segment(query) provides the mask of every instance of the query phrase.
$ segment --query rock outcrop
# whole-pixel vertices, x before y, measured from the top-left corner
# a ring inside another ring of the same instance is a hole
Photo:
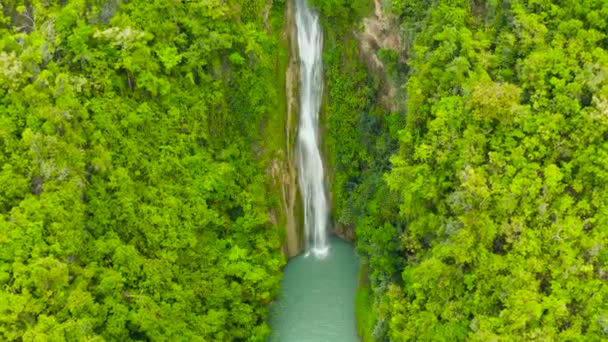
[[[363,19],[363,31],[354,33],[359,43],[361,54],[370,70],[378,75],[383,75],[383,88],[381,91],[382,95],[379,99],[386,108],[392,111],[396,111],[398,102],[396,101],[397,89],[395,82],[387,75],[385,65],[378,55],[380,49],[390,49],[396,51],[399,57],[399,63],[406,63],[406,52],[399,33],[399,26],[395,17],[385,14],[384,4],[383,0],[374,0],[374,10],[372,15]]]

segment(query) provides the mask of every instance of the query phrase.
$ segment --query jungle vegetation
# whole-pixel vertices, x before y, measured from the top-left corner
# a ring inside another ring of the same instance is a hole
[[[0,4],[0,339],[27,341],[141,340],[168,341],[263,341],[269,334],[267,306],[278,293],[284,259],[281,253],[282,223],[270,216],[279,199],[266,168],[280,151],[284,126],[286,44],[283,32],[285,0],[243,0],[3,0]],[[309,0],[319,9],[325,31],[324,46],[325,97],[322,111],[325,154],[331,186],[333,223],[356,231],[356,247],[365,263],[357,303],[361,334],[366,341],[598,341],[608,339],[608,19],[608,2],[601,0],[383,0],[383,8],[396,24],[406,56],[388,48],[377,51],[385,74],[368,67],[357,39],[363,17],[371,15],[373,0]],[[381,102],[387,79],[397,86],[391,108]]]
[[[268,212],[277,204],[265,175],[266,161],[272,153],[264,131],[281,112],[278,94],[284,90],[276,71],[283,50],[279,33],[283,24],[283,2],[275,0],[273,8],[266,8],[266,1],[240,1],[2,0],[0,10],[0,341],[102,341],[148,340],[161,341],[263,340],[268,334],[267,305],[278,292],[284,260],[280,250],[280,228],[269,220]]]
[[[360,332],[371,341],[596,341],[608,339],[608,183],[608,138],[608,21],[608,1],[489,0],[485,1],[452,0],[448,1],[395,0],[383,2],[398,24],[407,59],[404,64],[395,58],[397,51],[381,51],[389,75],[398,85],[404,109],[393,113],[379,105],[378,75],[368,72],[344,37],[351,28],[340,28],[326,50],[327,121],[333,176],[335,221],[356,228],[357,248],[369,266],[374,310]],[[339,12],[324,11],[326,26],[340,27]],[[357,299],[365,305],[368,290],[364,288]],[[349,2],[335,0],[336,6],[348,6]],[[375,320],[374,329],[369,328],[369,319]]]

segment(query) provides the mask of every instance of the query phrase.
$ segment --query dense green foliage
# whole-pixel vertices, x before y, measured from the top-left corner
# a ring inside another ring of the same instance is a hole
[[[280,250],[282,228],[277,191],[267,171],[284,144],[286,47],[281,37],[285,1],[247,0],[144,1],[110,0],[4,0],[0,4],[0,339],[25,341],[100,340],[263,340],[268,334],[267,305],[277,293],[283,261]],[[524,341],[533,340],[596,341],[608,339],[608,24],[608,2],[601,0],[432,0],[384,0],[394,16],[408,54],[406,66],[390,48],[376,51],[386,74],[370,70],[360,44],[361,19],[371,13],[372,1],[310,0],[320,11],[325,29],[325,97],[323,107],[324,152],[329,166],[334,224],[356,230],[357,250],[367,266],[356,301],[359,329],[366,339],[402,341]],[[380,103],[388,79],[398,87],[396,111]]]
[[[263,137],[269,121],[282,115],[279,101],[283,86],[276,77],[283,12],[283,1],[274,1],[271,9],[266,1],[130,1],[114,0],[84,1],[9,0],[0,2],[0,340],[61,341],[149,339],[159,341],[262,340],[269,333],[266,304],[277,294],[283,258],[280,253],[280,229],[269,221],[269,210],[277,204],[264,173],[273,149]]]
[[[396,128],[402,116],[400,112],[390,113],[377,100],[382,90],[381,85],[383,78],[369,71],[360,51],[359,43],[353,34],[362,16],[368,15],[371,8],[362,7],[350,18],[350,22],[343,25],[340,17],[321,11],[324,16],[326,31],[324,51],[326,97],[323,110],[325,126],[326,152],[330,167],[331,189],[334,218],[336,224],[352,227],[357,226],[358,241],[357,246],[360,253],[371,257],[372,270],[377,270],[387,267],[394,271],[379,254],[385,253],[391,261],[394,260],[392,247],[386,233],[392,234],[394,229],[390,228],[385,231],[374,229],[382,223],[394,222],[396,224],[402,220],[398,217],[397,196],[389,194],[387,185],[382,178],[384,173],[390,170],[390,156],[397,151],[398,130]],[[376,252],[369,252],[377,247]],[[374,227],[369,230],[363,227]]]
[[[358,11],[352,12],[348,20],[344,20],[339,12],[328,11],[320,7],[325,29],[324,60],[326,95],[323,108],[325,149],[325,154],[328,160],[334,219],[334,224],[356,230],[357,251],[369,265],[369,276],[373,293],[369,289],[370,285],[363,281],[356,300],[359,332],[368,341],[371,333],[376,340],[387,334],[384,316],[369,313],[372,301],[378,308],[382,302],[391,279],[403,265],[404,260],[399,256],[399,234],[404,226],[404,221],[399,215],[399,198],[396,192],[390,192],[382,176],[391,169],[390,156],[398,151],[398,132],[404,113],[388,111],[379,101],[383,91],[384,77],[369,69],[360,50],[360,45],[355,33],[361,29],[360,24],[362,17],[371,14],[371,2],[367,2],[367,6],[360,6]],[[394,79],[399,78],[400,71],[395,70]],[[337,1],[339,6],[349,6],[343,2]],[[376,316],[380,317],[380,321],[375,323]]]
[[[356,324],[359,336],[362,342],[368,342],[373,341],[373,333],[376,319],[375,321],[373,306],[373,295],[371,287],[369,283],[369,276],[367,273],[369,269],[368,265],[363,264],[360,269],[359,276],[359,282],[355,300],[355,304]]]
[[[368,140],[367,118],[374,118],[374,92],[368,93],[359,68],[333,70],[332,49],[327,50],[328,118],[330,134],[340,131],[327,142],[332,145],[337,220],[357,226],[358,250],[370,263],[377,319],[374,338],[398,341],[415,340],[575,340],[596,341],[608,338],[608,217],[605,209],[608,195],[606,156],[608,152],[608,54],[606,50],[608,3],[602,0],[553,2],[540,0],[449,1],[393,0],[391,9],[398,18],[408,51],[406,119],[396,124],[386,114],[375,130],[374,140]],[[391,159],[391,171],[373,183],[386,152],[378,150],[384,134],[399,129],[399,150]],[[395,193],[397,197],[399,217],[395,217]]]

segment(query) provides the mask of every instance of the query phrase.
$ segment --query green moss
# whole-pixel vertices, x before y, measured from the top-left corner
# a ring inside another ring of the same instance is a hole
[[[278,1],[271,9],[269,21],[270,21],[272,41],[276,43],[276,47],[273,51],[273,81],[277,90],[274,102],[274,107],[270,108],[267,112],[261,128],[259,137],[260,141],[260,155],[259,162],[267,167],[277,160],[283,162],[287,155],[284,151],[288,148],[286,141],[286,133],[285,128],[287,124],[287,101],[285,92],[286,76],[286,70],[289,62],[288,43],[283,34],[284,27],[280,27],[284,22],[284,3]],[[279,238],[284,242],[286,238],[285,225],[286,227],[286,214],[282,210],[279,186],[275,183],[281,181],[267,176],[267,195],[277,217],[277,227],[279,231]]]
[[[263,156],[262,161],[267,164],[271,159],[278,158],[285,149],[285,143],[286,139],[285,135],[287,104],[286,95],[284,90],[286,82],[286,71],[289,60],[288,50],[288,43],[286,39],[281,37],[283,31],[276,24],[284,21],[284,4],[280,3],[276,8],[272,8],[270,21],[273,29],[271,33],[274,41],[277,45],[273,52],[274,56],[273,81],[277,90],[276,94],[275,107],[268,110],[265,119],[260,136]]]
[[[372,335],[376,320],[373,309],[373,300],[372,295],[373,295],[369,281],[369,269],[367,263],[362,263],[359,274],[359,288],[358,288],[355,300],[355,308],[357,331],[363,342],[369,341],[373,341]]]

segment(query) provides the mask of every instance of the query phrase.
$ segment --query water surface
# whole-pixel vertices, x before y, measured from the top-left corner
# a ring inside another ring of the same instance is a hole
[[[357,277],[359,265],[359,260],[352,245],[332,236],[329,240],[330,248],[328,255],[323,259],[319,259],[311,255],[307,257],[300,255],[290,260],[284,270],[281,293],[273,304],[270,325],[273,331],[269,342],[353,342],[359,340],[356,333],[354,304],[357,285]]]

